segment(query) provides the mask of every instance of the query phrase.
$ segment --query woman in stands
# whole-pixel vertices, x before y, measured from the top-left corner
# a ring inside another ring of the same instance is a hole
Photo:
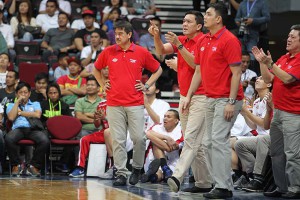
[[[123,6],[123,0],[109,0],[108,4],[110,5],[106,6],[105,6],[102,12],[103,14],[102,23],[103,23],[108,19],[110,11],[114,8],[119,8],[121,11],[121,16],[125,16],[128,15],[128,11],[127,11],[126,7]]]

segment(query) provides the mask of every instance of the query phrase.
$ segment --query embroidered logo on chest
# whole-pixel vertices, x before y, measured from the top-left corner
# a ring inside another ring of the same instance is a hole
[[[132,63],[136,63],[136,60],[132,59],[130,59],[131,64]]]
[[[115,58],[111,61],[113,62],[117,62],[118,60],[119,59]]]
[[[214,51],[214,53],[217,49],[217,47],[212,47],[212,51]]]
[[[290,69],[294,66],[289,65],[288,68],[289,69]]]
[[[205,47],[201,47],[201,49],[199,50],[204,51]]]

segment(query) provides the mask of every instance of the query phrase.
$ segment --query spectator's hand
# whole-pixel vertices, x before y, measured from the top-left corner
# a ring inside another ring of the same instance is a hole
[[[66,47],[62,48],[60,48],[59,51],[62,52],[67,53],[69,49]]]
[[[103,89],[105,92],[110,90],[111,88],[110,82],[111,81],[107,80],[106,79],[105,84]]]
[[[272,98],[272,94],[273,93],[269,92],[265,95],[264,100],[266,100],[267,104],[267,110],[270,111],[274,109],[274,106]]]
[[[135,88],[139,91],[145,91],[146,89],[144,85],[141,81],[142,80],[136,80],[137,84],[135,84]]]
[[[187,115],[189,110],[190,104],[191,99],[189,97],[185,97],[183,100],[182,107],[178,108],[181,110],[182,114]]]
[[[178,60],[176,56],[174,56],[174,57],[170,59],[166,59],[165,61],[166,65],[175,71],[177,71],[177,65],[178,67],[177,63],[178,65]]]
[[[252,52],[255,58],[258,62],[266,65],[270,65],[272,62],[272,58],[270,53],[268,50],[267,53],[268,55],[265,54],[262,48],[260,49],[259,50],[257,46],[255,46],[252,48]]]
[[[247,89],[249,82],[248,80],[244,80],[243,82],[242,80],[242,85],[245,89],[246,87]]]
[[[96,110],[94,114],[94,118],[95,120],[104,119],[105,117],[105,110],[103,109],[99,109],[101,110]]]
[[[178,145],[175,140],[170,137],[167,137],[167,141],[166,139],[167,144],[170,148],[172,152],[173,151],[176,150],[176,146],[178,149]]]
[[[150,25],[148,29],[148,31],[151,35],[155,36],[159,36],[160,32],[158,28],[153,22],[154,21],[150,20]]]
[[[253,18],[247,18],[247,20],[245,20],[245,23],[247,26],[252,24],[253,22]]]
[[[234,115],[234,105],[232,105],[228,103],[227,103],[224,109],[224,116],[225,120],[229,122],[230,120],[231,122],[231,120]]]
[[[47,49],[48,50],[52,52],[54,52],[54,49],[50,46],[48,46]]]
[[[167,32],[165,35],[166,41],[176,46],[176,47],[180,45],[181,44],[176,34],[172,32]]]

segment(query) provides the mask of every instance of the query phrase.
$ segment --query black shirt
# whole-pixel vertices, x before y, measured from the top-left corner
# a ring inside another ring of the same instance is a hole
[[[77,38],[81,38],[83,41],[83,45],[84,47],[90,45],[91,35],[91,33],[95,31],[98,32],[102,40],[103,39],[108,39],[108,38],[106,34],[103,30],[97,28],[96,27],[94,31],[89,31],[85,29],[78,30],[75,35],[75,39]]]
[[[47,100],[46,99],[43,95],[42,93],[37,93],[36,90],[32,90],[31,92],[30,99],[29,97],[30,101],[34,102],[35,101],[36,101],[41,103],[43,100]]]

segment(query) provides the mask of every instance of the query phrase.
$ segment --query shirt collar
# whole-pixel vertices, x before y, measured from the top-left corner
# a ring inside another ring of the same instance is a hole
[[[136,49],[136,43],[135,45],[132,41],[130,46],[126,51],[130,51],[134,52]],[[115,44],[116,46],[116,50],[119,51],[125,51],[123,50],[121,49],[119,45]]]
[[[292,58],[296,58],[300,57],[300,52],[299,52],[293,56],[290,56],[292,55],[288,52],[286,55],[291,59]]]
[[[199,32],[196,36],[190,39],[186,37],[185,42],[188,42],[190,40],[194,41],[196,43],[200,37],[202,37],[204,34],[201,32]]]
[[[227,29],[226,28],[224,25],[218,32],[213,35],[212,36],[210,32],[209,34],[208,32],[207,37],[212,38],[219,39]]]

